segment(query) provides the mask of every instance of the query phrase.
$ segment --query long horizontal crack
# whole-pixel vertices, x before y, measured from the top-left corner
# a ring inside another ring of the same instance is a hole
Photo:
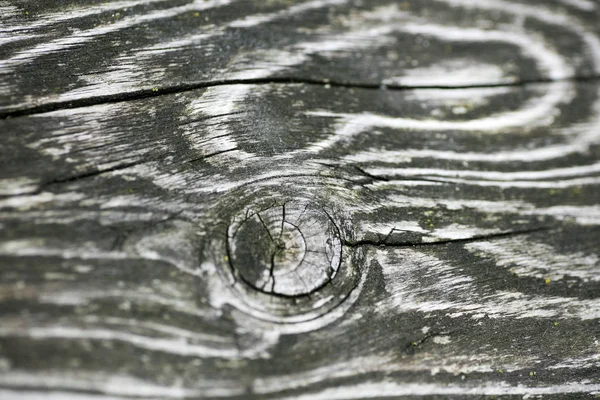
[[[51,186],[70,183],[85,179],[96,177],[108,173],[128,169],[140,165],[149,163],[165,157],[168,153],[167,153],[141,160],[120,164],[107,168],[98,169],[70,176],[60,178],[56,178],[40,183],[36,189],[30,192],[11,195],[0,195],[0,199],[21,196],[33,196],[42,192]],[[226,153],[238,150],[237,148],[231,148],[188,160],[184,160],[183,163],[193,163],[197,162]]]
[[[147,159],[121,164],[108,168],[101,169],[69,177],[53,179],[42,184],[41,189],[51,185],[74,182],[82,179],[89,178],[108,173],[126,169],[155,161],[166,156],[168,153],[157,155],[158,156],[153,156]],[[193,163],[226,153],[238,150],[237,148],[232,148],[197,157],[192,159],[184,160],[183,163]]]
[[[80,108],[98,105],[138,100],[167,95],[186,92],[210,87],[243,84],[287,84],[328,85],[335,87],[366,89],[407,90],[430,89],[441,89],[448,90],[505,87],[520,87],[532,84],[546,84],[569,81],[574,82],[588,82],[600,80],[600,76],[579,76],[560,79],[553,79],[545,78],[521,80],[513,82],[500,83],[455,85],[451,86],[437,85],[404,85],[333,81],[326,79],[287,78],[283,77],[277,78],[219,80],[184,84],[105,95],[66,101],[59,101],[10,111],[0,112],[0,120],[50,112],[60,110]]]
[[[383,240],[378,241],[374,240],[364,240],[354,241],[342,240],[343,245],[349,247],[372,246],[397,247],[410,247],[433,246],[437,246],[445,244],[460,243],[469,243],[484,240],[489,240],[533,233],[558,229],[557,227],[545,227],[541,227],[522,230],[501,232],[487,235],[478,235],[467,238],[455,239],[445,239],[432,242],[397,242],[387,243],[387,237]]]
[[[137,161],[116,165],[112,167],[100,169],[66,177],[52,179],[40,183],[39,186],[30,192],[6,195],[1,195],[0,199],[13,197],[32,196],[38,195],[49,187],[54,185],[65,184],[88,178],[92,178],[103,174],[126,169],[149,162],[151,160],[144,160],[142,161]]]
[[[452,183],[447,181],[417,176],[418,177],[396,178],[393,180],[398,181],[414,181],[429,182],[447,184]],[[354,166],[354,169],[364,176],[372,180],[372,181],[376,181],[389,182],[390,180],[388,177],[384,176],[373,175],[365,170],[358,166]]]
[[[345,166],[341,165],[322,162],[316,162],[316,164],[320,165],[336,170],[349,173],[356,172],[373,182],[375,181],[388,182],[391,180],[384,176],[380,176],[374,175],[366,171],[358,165],[349,165]],[[407,177],[405,178],[395,178],[394,181],[412,181],[431,182],[435,183],[448,184],[452,182],[424,177]],[[366,188],[370,190],[367,186],[362,186]],[[345,179],[353,182],[351,179]],[[362,182],[355,182],[359,184]]]

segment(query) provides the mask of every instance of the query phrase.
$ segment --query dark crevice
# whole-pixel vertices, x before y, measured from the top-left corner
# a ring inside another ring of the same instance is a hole
[[[41,183],[37,189],[33,191],[25,193],[21,193],[16,195],[8,195],[0,196],[0,198],[4,198],[22,196],[31,196],[36,195],[42,192],[50,186],[70,183],[85,179],[96,177],[108,173],[122,170],[155,161],[168,155],[170,153],[167,153],[145,159],[117,165],[109,168],[99,169],[76,175],[61,178],[57,178]],[[232,148],[184,161],[184,163],[194,163],[222,154],[238,150],[238,148]]]
[[[406,345],[406,349],[407,353],[412,354],[416,351],[418,347],[420,347],[425,344],[431,339],[437,336],[451,336],[455,334],[460,332],[460,330],[452,330],[454,331],[442,332],[429,332],[425,334],[422,338],[416,341],[411,342]]]
[[[450,184],[454,184],[455,182],[436,179],[422,177],[418,176],[413,176],[415,177],[398,177],[391,180],[387,178],[383,177],[379,177],[378,181],[397,182],[407,181],[428,182],[437,183],[449,185]]]
[[[529,234],[544,231],[559,229],[555,227],[539,227],[536,228],[514,231],[503,232],[486,235],[479,235],[468,238],[439,240],[434,242],[399,242],[387,243],[388,236],[382,240],[368,240],[350,241],[343,239],[342,240],[343,245],[350,247],[371,246],[394,247],[411,247],[434,246],[457,243],[469,243],[484,240],[489,240],[514,236]]]
[[[559,79],[553,79],[545,78],[522,80],[506,83],[475,84],[450,86],[436,85],[386,85],[375,83],[333,81],[326,79],[294,78],[279,77],[254,79],[219,80],[191,83],[126,92],[67,101],[54,102],[10,111],[0,112],[0,119],[6,119],[67,109],[72,109],[104,104],[125,102],[191,91],[210,87],[241,84],[291,84],[328,85],[332,87],[384,90],[440,89],[447,90],[504,87],[520,87],[532,84],[547,84],[566,81],[577,82],[588,82],[600,80],[600,76],[595,75],[591,76],[582,76]]]
[[[186,162],[184,163],[193,163],[205,160],[209,158],[233,151],[237,151],[239,149],[236,147],[233,148],[224,150],[212,153],[196,158],[184,161]]]
[[[358,165],[354,165],[350,167],[346,167],[341,165],[319,162],[317,164],[333,169],[342,170],[340,171],[350,172],[352,169],[372,181],[390,182],[391,181],[417,181],[439,183],[444,184],[448,184],[453,183],[448,181],[429,178],[423,177],[396,177],[393,179],[384,176],[380,176],[372,174],[366,171]],[[369,188],[365,186],[366,189],[370,189]]]
[[[40,187],[37,192],[43,191],[46,187],[57,184],[69,183],[83,179],[90,178],[107,173],[121,170],[129,168],[146,163],[150,162],[152,160],[145,160],[143,161],[136,161],[122,164],[111,167],[110,168],[100,169],[81,174],[63,178],[57,178],[46,182],[40,185]]]
[[[384,177],[380,177],[369,173],[358,166],[354,166],[355,169],[361,174],[375,181],[389,181],[389,179]]]
[[[283,236],[284,228],[286,221],[285,222],[286,214],[285,203],[283,203],[282,208],[282,216],[281,229],[279,237],[280,241],[282,237]]]
[[[357,166],[354,166],[355,170],[356,170],[363,175],[374,181],[381,181],[385,182],[396,181],[418,181],[438,183],[445,184],[449,184],[454,182],[449,181],[418,176],[410,177],[396,177],[393,179],[383,176],[374,175]]]
[[[270,265],[269,276],[271,283],[270,293],[274,293],[275,279],[274,275],[275,265],[275,261],[276,251],[273,251],[271,256]],[[266,284],[268,281],[264,283]]]
[[[263,227],[268,235],[271,242],[273,243],[275,242],[271,234],[269,229],[260,215],[261,214],[257,212],[255,215],[257,216]]]
[[[394,232],[403,232],[412,233],[411,231],[407,230],[400,229],[396,228],[392,228],[388,234],[380,241],[383,243],[387,243],[388,240]]]

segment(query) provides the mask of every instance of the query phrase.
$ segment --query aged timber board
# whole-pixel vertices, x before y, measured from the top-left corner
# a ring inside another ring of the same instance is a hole
[[[292,1],[177,0],[79,1],[66,5],[61,1],[21,1],[0,2],[0,113],[7,115],[46,110],[71,104],[84,105],[102,100],[126,98],[152,93],[152,89],[179,89],[231,80],[256,81],[268,79],[328,81],[362,85],[415,86],[448,86],[501,84],[540,79],[586,78],[599,75],[600,15],[596,3],[586,0],[508,2],[500,0],[455,0],[383,1],[331,0]]]
[[[600,391],[600,66],[599,3],[583,0],[528,2],[447,0],[415,2],[367,1],[158,1],[0,2],[0,134],[0,398],[7,399],[396,398],[594,398]]]

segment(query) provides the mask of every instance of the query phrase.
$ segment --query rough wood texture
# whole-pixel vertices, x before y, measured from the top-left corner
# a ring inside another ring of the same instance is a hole
[[[270,399],[441,398],[593,398],[600,390],[600,4],[587,0],[535,1],[471,0],[385,1],[79,0],[71,1],[0,1],[0,379],[0,399],[266,398]]]

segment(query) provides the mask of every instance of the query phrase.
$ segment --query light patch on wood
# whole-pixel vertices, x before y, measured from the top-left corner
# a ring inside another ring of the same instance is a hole
[[[538,296],[515,291],[488,290],[484,287],[478,289],[473,278],[465,274],[460,267],[415,250],[407,249],[393,249],[389,250],[377,250],[375,257],[383,269],[387,290],[391,297],[381,301],[377,307],[382,310],[394,310],[398,312],[407,312],[416,311],[425,313],[444,311],[447,316],[455,318],[465,315],[475,315],[482,314],[490,318],[545,318],[569,316],[583,320],[596,319],[600,317],[600,303],[596,300],[580,300],[574,297]],[[396,268],[397,263],[401,263],[402,269]],[[427,284],[422,278],[427,277]]]
[[[548,278],[553,281],[571,277],[579,278],[585,280],[600,281],[600,276],[597,271],[600,266],[600,258],[594,254],[559,252],[554,248],[546,244],[529,241],[524,245],[522,239],[507,238],[490,242],[484,241],[466,244],[466,248],[482,256],[490,256],[494,258],[497,266],[507,268],[519,276],[530,276],[542,279]]]
[[[244,393],[244,389],[236,381],[224,380],[213,380],[198,378],[197,383],[197,388],[190,388],[171,386],[161,386],[135,377],[122,375],[94,374],[79,372],[71,374],[47,374],[43,375],[21,372],[10,372],[0,377],[0,384],[20,386],[25,388],[38,389],[42,387],[49,391],[46,395],[57,389],[64,399],[91,398],[84,393],[60,393],[60,390],[69,389],[73,391],[87,391],[92,390],[102,394],[92,396],[103,400],[111,399],[113,396],[138,397],[177,399],[193,396],[203,397],[208,396],[220,397]],[[27,398],[27,391],[24,396]]]

